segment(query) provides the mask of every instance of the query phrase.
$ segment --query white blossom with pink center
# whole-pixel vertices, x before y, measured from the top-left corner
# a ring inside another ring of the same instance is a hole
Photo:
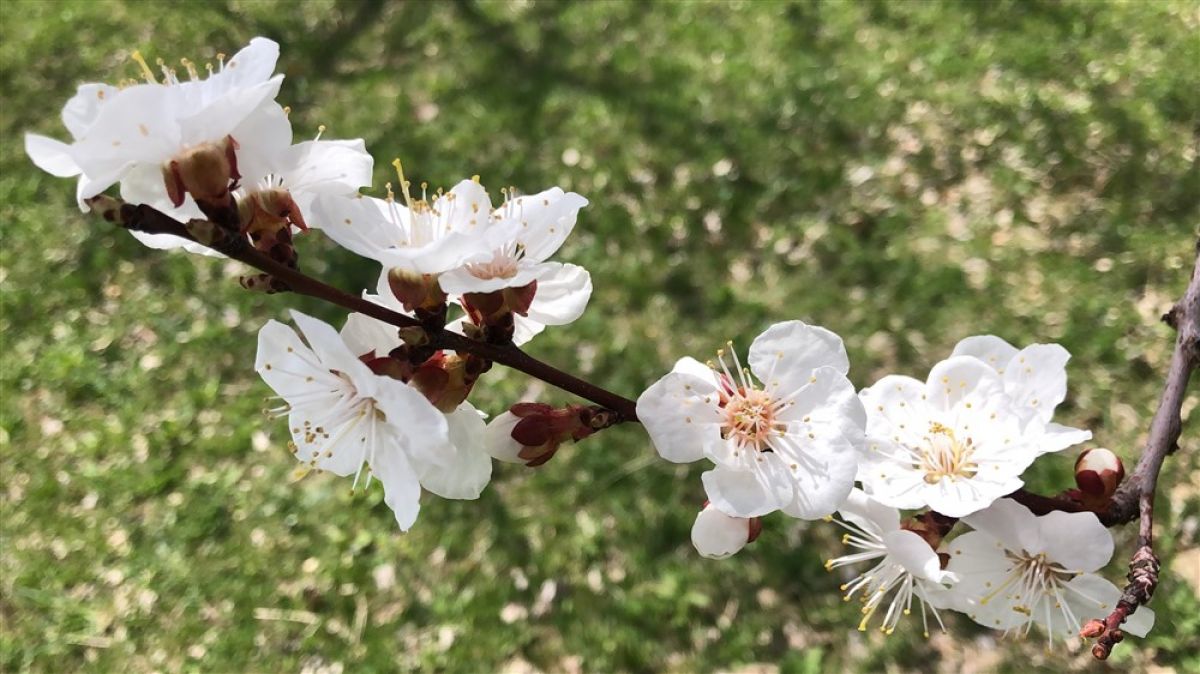
[[[646,390],[637,400],[637,412],[661,456],[672,462],[689,462],[708,457],[716,467],[701,476],[710,502],[723,513],[735,517],[755,517],[779,510],[797,518],[812,519],[830,515],[843,503],[852,488],[863,438],[865,413],[846,374],[849,364],[841,339],[831,331],[796,321],[775,324],[756,339],[749,350],[748,369],[743,368],[732,348],[719,352],[717,362],[706,366],[691,358],[680,359],[673,370]]]

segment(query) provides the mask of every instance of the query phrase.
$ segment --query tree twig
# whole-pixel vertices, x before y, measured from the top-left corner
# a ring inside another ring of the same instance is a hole
[[[1083,627],[1081,635],[1098,639],[1091,652],[1097,659],[1104,660],[1124,637],[1120,626],[1138,607],[1149,603],[1157,586],[1160,563],[1153,549],[1153,511],[1158,477],[1165,457],[1176,449],[1182,428],[1181,409],[1191,374],[1200,364],[1200,241],[1197,241],[1195,268],[1185,294],[1162,319],[1178,332],[1159,405],[1151,423],[1146,445],[1133,472],[1117,491],[1108,512],[1113,523],[1123,523],[1139,518],[1139,532],[1136,551],[1132,558],[1126,586],[1114,610],[1104,620],[1092,620]]]
[[[148,205],[130,205],[106,196],[88,201],[92,208],[106,219],[129,229],[154,234],[168,234],[199,243],[272,276],[286,284],[291,291],[316,298],[371,317],[400,328],[421,327],[429,331],[430,345],[437,349],[447,349],[476,355],[525,373],[563,390],[595,403],[616,413],[618,422],[637,421],[635,401],[588,382],[533,357],[511,344],[499,345],[472,339],[444,329],[432,330],[416,319],[336,288],[274,260],[252,247],[244,237],[226,235],[225,230],[207,221],[194,220],[184,224]]]

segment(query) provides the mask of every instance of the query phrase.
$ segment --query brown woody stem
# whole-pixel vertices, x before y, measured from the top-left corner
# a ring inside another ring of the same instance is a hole
[[[125,204],[111,198],[101,197],[91,202],[93,209],[109,220],[132,230],[156,234],[169,234],[202,244],[279,279],[294,292],[317,298],[355,312],[361,313],[399,328],[418,327],[429,329],[418,320],[338,289],[278,262],[252,247],[244,237],[226,235],[227,229],[215,228],[203,221],[194,221],[184,224],[150,206]],[[473,354],[518,370],[608,409],[617,414],[617,421],[637,421],[635,401],[578,378],[533,357],[511,344],[501,345],[471,339],[448,330],[437,330],[430,333],[430,345],[438,349],[446,349]],[[203,232],[203,241],[195,232]]]
[[[1191,280],[1183,296],[1162,319],[1177,330],[1177,338],[1159,405],[1151,423],[1146,445],[1132,474],[1118,489],[1106,514],[1113,524],[1139,519],[1139,532],[1136,551],[1132,558],[1126,586],[1114,610],[1102,621],[1090,621],[1084,628],[1083,635],[1098,637],[1091,653],[1098,659],[1106,659],[1123,636],[1120,626],[1128,616],[1150,601],[1158,583],[1159,561],[1153,550],[1153,509],[1157,482],[1165,457],[1177,449],[1182,427],[1181,409],[1192,372],[1200,365],[1200,241],[1197,241],[1196,260]]]

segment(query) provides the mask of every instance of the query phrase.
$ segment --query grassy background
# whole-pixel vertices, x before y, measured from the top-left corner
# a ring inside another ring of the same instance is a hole
[[[799,317],[845,336],[858,386],[890,371],[921,375],[962,336],[991,331],[1019,344],[1058,340],[1072,352],[1070,397],[1060,420],[1093,428],[1098,442],[1131,459],[1145,433],[1174,337],[1157,319],[1184,287],[1200,202],[1196,131],[1200,126],[1200,20],[1195,2],[1104,2],[484,3],[333,4],[227,0],[213,3],[7,2],[0,9],[0,272],[2,315],[0,670],[7,671],[648,671],[696,672],[1200,670],[1200,461],[1192,387],[1182,449],[1170,462],[1160,496],[1160,546],[1166,565],[1154,635],[1122,645],[1109,665],[1093,665],[1077,643],[1051,652],[952,620],[950,635],[924,640],[911,622],[890,637],[860,632],[820,560],[839,549],[833,527],[770,517],[761,541],[724,564],[699,560],[687,542],[703,469],[658,462],[640,428],[616,428],[565,451],[541,471],[498,465],[492,487],[475,503],[427,499],[415,531],[400,536],[378,490],[351,498],[346,483],[318,475],[293,484],[285,427],[258,414],[268,390],[251,371],[257,327],[292,305],[335,321],[340,315],[298,298],[252,296],[236,287],[237,265],[150,250],[75,209],[72,185],[37,172],[20,149],[24,130],[63,135],[56,113],[78,82],[137,77],[128,52],[205,61],[261,33],[282,42],[283,102],[292,106],[296,136],[365,137],[381,169],[400,154],[416,180],[448,185],[469,174],[532,191],[559,184],[593,200],[560,257],[589,267],[597,289],[584,318],[536,339],[532,352],[633,396],[683,354],[707,355],[730,337],[743,346],[772,321]],[[371,284],[377,269],[313,235],[301,243],[305,268],[351,289]],[[496,372],[472,399],[493,414],[518,397],[559,399],[519,374]],[[1042,460],[1030,480],[1047,491],[1066,486],[1073,455]],[[1119,580],[1130,540],[1124,531],[1109,576]]]

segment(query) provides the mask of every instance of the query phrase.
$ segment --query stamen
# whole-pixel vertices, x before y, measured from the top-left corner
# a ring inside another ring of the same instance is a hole
[[[152,84],[157,83],[155,76],[145,59],[139,50],[134,50],[130,56],[141,67],[143,76],[146,82]]]
[[[410,182],[405,177],[403,170],[401,161],[399,158],[395,158],[392,163],[397,173],[400,187],[404,196],[407,206],[411,209],[413,209],[413,201],[409,193]]]

